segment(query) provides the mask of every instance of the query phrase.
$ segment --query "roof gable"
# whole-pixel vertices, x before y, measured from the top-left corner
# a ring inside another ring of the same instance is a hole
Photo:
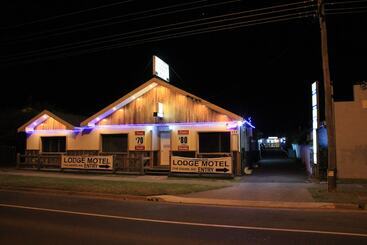
[[[103,109],[85,120],[81,124],[81,126],[93,126],[98,123],[103,119],[109,116],[118,110],[126,106],[137,99],[150,91],[159,85],[167,88],[175,92],[183,95],[197,101],[206,106],[212,110],[216,112],[224,115],[234,120],[243,120],[243,118],[231,112],[213,104],[196,96],[174,86],[157,78],[153,78],[148,81],[132,91]]]
[[[40,113],[18,128],[18,132],[30,131],[37,130],[58,129],[66,129],[73,130],[74,126],[47,110],[45,110]],[[49,125],[44,126],[43,123],[47,123]]]

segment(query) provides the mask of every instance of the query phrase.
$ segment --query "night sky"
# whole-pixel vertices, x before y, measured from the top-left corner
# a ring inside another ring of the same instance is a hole
[[[2,88],[1,107],[17,109],[35,105],[42,107],[52,106],[67,112],[89,116],[111,103],[150,78],[152,55],[157,55],[171,66],[172,84],[216,104],[245,117],[251,116],[258,129],[268,135],[284,134],[310,125],[311,116],[310,103],[310,86],[313,81],[322,79],[319,25],[316,15],[279,22],[263,24],[151,42],[143,41],[147,38],[156,38],[166,34],[172,35],[201,28],[212,27],[216,24],[208,24],[198,27],[185,27],[172,31],[147,35],[149,31],[137,32],[142,29],[149,29],[180,22],[184,22],[259,8],[263,8],[296,1],[153,1],[133,0],[122,3],[116,0],[103,1],[34,1],[13,0],[1,2],[1,34],[0,69]],[[343,8],[354,13],[327,15],[331,73],[336,99],[351,99],[351,83],[366,80],[367,37],[366,33],[367,13],[363,11],[367,2],[352,4],[326,5],[330,8]],[[47,53],[52,47],[93,40],[108,40],[109,36],[130,32],[123,39],[85,46],[67,46],[71,49]],[[255,16],[248,19],[232,20],[229,24],[249,20],[255,23],[265,16]],[[149,10],[184,3],[192,3],[187,5],[153,12]],[[299,9],[288,12],[272,13],[267,16],[285,15],[306,9]],[[303,5],[276,8],[271,11],[310,5],[316,2],[308,2]],[[45,52],[25,53],[41,49]],[[343,1],[329,0],[328,4]],[[22,58],[15,58],[17,54],[23,54]],[[83,11],[91,8],[97,8],[92,11]],[[110,48],[114,45],[122,46],[130,46]],[[112,4],[104,8],[98,6]],[[163,13],[180,10],[170,14]],[[47,18],[41,22],[33,21]],[[91,52],[106,47],[98,52]],[[305,10],[315,10],[311,7]],[[188,8],[194,9],[181,11]]]

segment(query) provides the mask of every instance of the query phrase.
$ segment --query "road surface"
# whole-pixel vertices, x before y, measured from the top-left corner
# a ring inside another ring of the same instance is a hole
[[[229,207],[186,205],[141,201],[128,201],[54,194],[11,191],[7,190],[0,190],[0,244],[138,244],[298,244],[367,244],[367,212],[361,211],[299,210]]]

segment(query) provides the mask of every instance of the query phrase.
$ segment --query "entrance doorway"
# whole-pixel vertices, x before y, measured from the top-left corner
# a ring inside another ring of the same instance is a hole
[[[160,132],[160,151],[159,164],[162,166],[168,166],[170,163],[170,159],[171,141],[171,132]]]

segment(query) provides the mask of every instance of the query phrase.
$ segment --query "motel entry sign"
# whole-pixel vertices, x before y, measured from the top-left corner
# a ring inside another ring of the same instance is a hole
[[[66,155],[62,155],[61,160],[61,168],[82,169],[87,169],[106,170],[112,170],[113,168],[113,156],[78,156]]]
[[[191,158],[171,156],[171,172],[180,173],[194,173],[217,174],[232,174],[232,157],[212,158]]]

